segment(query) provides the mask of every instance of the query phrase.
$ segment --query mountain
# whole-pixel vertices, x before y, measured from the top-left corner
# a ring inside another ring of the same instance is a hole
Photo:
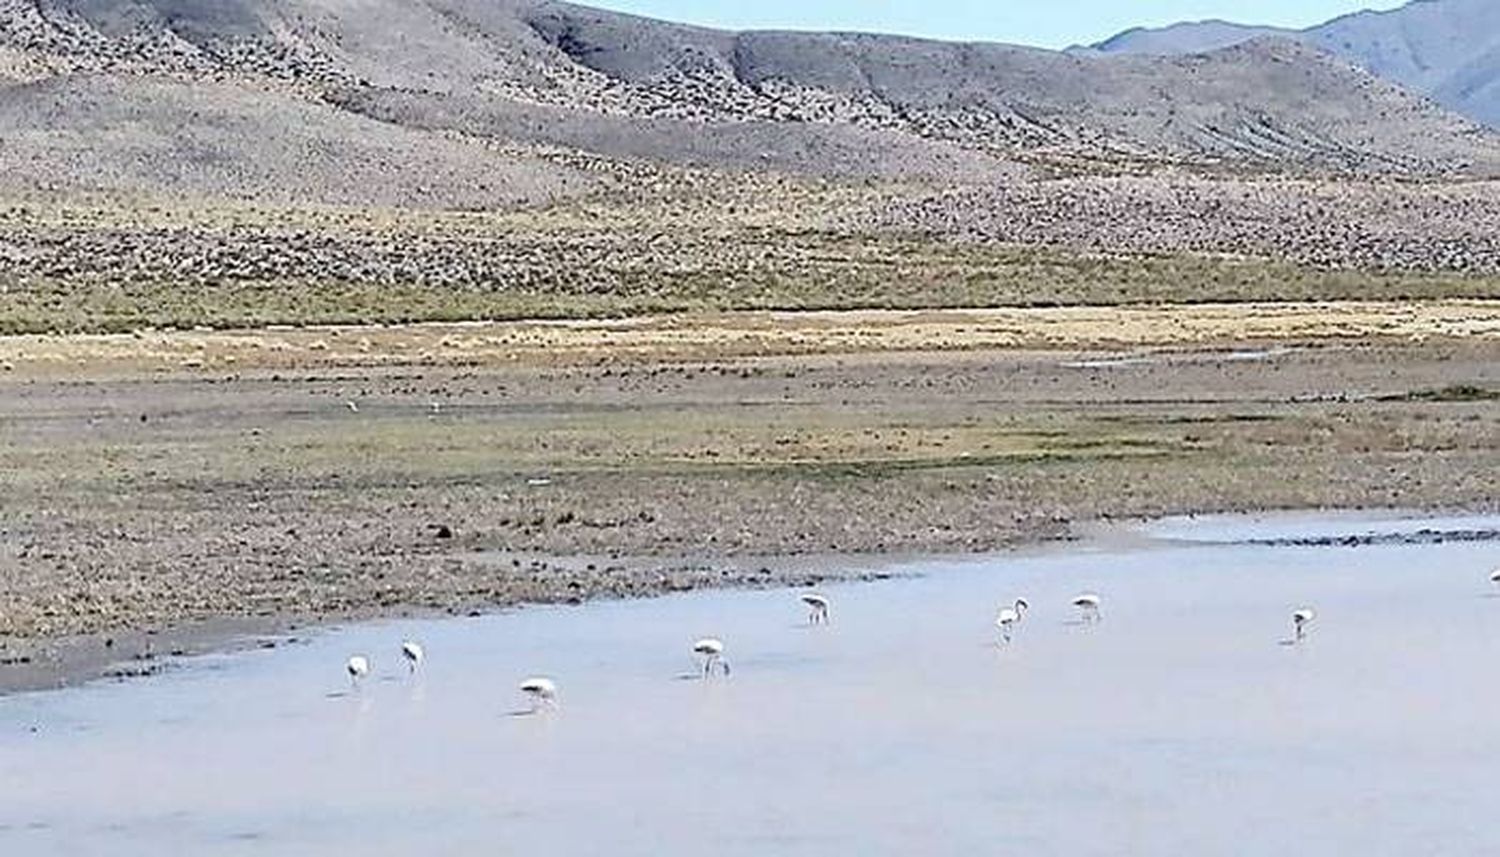
[[[867,34],[718,31],[543,0],[0,0],[0,190],[35,192],[126,192],[387,206],[508,207],[590,195],[631,184],[625,161],[891,179],[986,179],[1038,158],[1392,172],[1493,171],[1500,162],[1500,142],[1472,124],[1296,41],[1264,38],[1189,56],[1074,55],[1006,45],[953,43]]]
[[[1500,4],[1489,0],[1417,0],[1393,11],[1355,13],[1300,32],[1214,21],[1180,24],[1153,30],[1131,30],[1086,49],[1085,53],[1166,56],[1190,54],[1220,48],[1273,34],[1296,39],[1337,55],[1385,79],[1434,98],[1436,102],[1480,122],[1500,128]]]
[[[1314,44],[1343,56],[1378,75],[1433,97],[1439,103],[1491,126],[1500,126],[1500,4],[1484,0],[1419,0],[1400,9],[1382,13],[1365,12],[1337,19],[1313,31]]]
[[[1125,54],[1167,56],[1208,52],[1226,48],[1259,38],[1296,38],[1299,32],[1282,28],[1246,25],[1220,20],[1206,20],[1180,23],[1158,28],[1131,28],[1092,46],[1070,48],[1069,52],[1077,54]]]

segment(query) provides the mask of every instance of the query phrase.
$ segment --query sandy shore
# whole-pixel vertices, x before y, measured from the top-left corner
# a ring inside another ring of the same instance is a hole
[[[1462,302],[1414,306],[1238,307],[1191,308],[1075,312],[759,315],[604,324],[466,326],[0,339],[0,464],[5,478],[0,550],[0,690],[98,675],[107,661],[192,650],[235,636],[284,641],[295,625],[410,613],[470,613],[527,603],[644,596],[706,587],[800,585],[831,575],[868,574],[881,557],[989,551],[1066,536],[1074,523],[1115,517],[1276,508],[1394,508],[1493,511],[1500,502],[1500,329],[1495,304]]]

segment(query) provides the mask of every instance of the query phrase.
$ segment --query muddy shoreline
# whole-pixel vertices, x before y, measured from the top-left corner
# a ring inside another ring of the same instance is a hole
[[[227,628],[259,641],[284,640],[299,628],[374,616],[447,615],[734,586],[797,586],[823,579],[817,557],[879,564],[882,558],[986,553],[1061,539],[1085,521],[1277,509],[1496,510],[1500,490],[1500,330],[1481,318],[1428,331],[1409,311],[1383,318],[1367,305],[1360,325],[1407,334],[1362,336],[1340,316],[1298,318],[1236,340],[1234,308],[1189,309],[1181,327],[1171,313],[1073,314],[1060,325],[1018,319],[1026,341],[1057,343],[1018,349],[997,344],[1011,334],[968,312],[899,318],[869,334],[866,314],[783,320],[715,317],[713,324],[623,330],[607,324],[510,331],[533,340],[477,344],[441,327],[384,331],[379,362],[361,364],[358,339],[313,332],[271,332],[259,346],[187,333],[106,342],[88,337],[4,341],[26,357],[0,375],[0,661],[0,687],[33,686],[104,669],[106,659],[149,670],[137,656],[219,645]],[[1243,307],[1245,325],[1269,324],[1265,308]],[[182,354],[202,354],[202,368],[182,368]]]
[[[519,609],[565,605],[580,606],[608,599],[657,597],[702,589],[791,589],[830,584],[873,584],[904,576],[903,568],[956,557],[950,554],[816,557],[763,557],[735,562],[727,560],[687,562],[633,561],[629,567],[643,582],[643,588],[629,594],[584,592],[563,601],[527,601],[483,608],[435,610],[406,607],[356,610],[340,616],[292,615],[252,618],[216,618],[162,628],[93,633],[54,639],[11,640],[0,653],[0,696],[73,687],[101,681],[129,681],[147,678],[183,665],[184,660],[207,654],[264,651],[306,643],[312,635],[353,623],[399,619],[476,618]],[[1263,547],[1364,547],[1500,541],[1500,529],[1442,529],[1425,527],[1411,532],[1364,535],[1252,538],[1235,543]],[[1076,543],[1131,545],[1152,539],[1131,529],[1150,522],[1138,519],[1085,521],[1063,533],[1021,540],[1004,548],[965,555],[965,559],[991,555],[1057,551]],[[1264,515],[1299,517],[1373,512],[1415,518],[1439,518],[1492,511],[1488,509],[1247,509],[1216,512],[1238,517]],[[534,560],[562,566],[588,564],[594,557]],[[700,576],[687,585],[681,575],[690,569]],[[657,589],[648,583],[653,577],[672,581]]]
[[[902,576],[901,567],[933,556],[763,557],[737,561],[633,561],[626,563],[641,585],[631,592],[581,591],[562,600],[522,600],[509,604],[439,610],[412,606],[355,609],[340,615],[293,614],[257,617],[219,617],[157,627],[93,632],[54,638],[20,638],[5,640],[0,647],[0,695],[66,688],[102,681],[128,681],[150,677],[174,668],[185,659],[208,654],[272,649],[306,642],[310,636],[347,624],[397,619],[474,618],[525,608],[585,605],[607,599],[651,598],[706,589],[787,589],[827,584],[876,583]],[[531,559],[552,566],[585,566],[597,558],[573,557],[549,560]],[[1067,538],[1037,543],[1032,547],[1064,544]]]

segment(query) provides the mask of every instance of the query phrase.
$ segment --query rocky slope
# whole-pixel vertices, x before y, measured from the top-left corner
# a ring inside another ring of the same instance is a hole
[[[1410,167],[1457,163],[1480,154],[1468,129],[1416,99],[1291,42],[1255,42],[1197,58],[1085,58],[1005,45],[961,44],[859,34],[730,33],[662,23],[560,4],[543,4],[525,18],[535,30],[574,61],[638,92],[666,93],[677,111],[687,106],[703,117],[748,116],[779,121],[830,122],[897,129],[930,139],[1001,147],[1349,166],[1381,162]]]
[[[1087,54],[1115,54],[1172,56],[1217,49],[1270,35],[1296,39],[1344,58],[1385,79],[1432,97],[1435,101],[1480,122],[1500,127],[1500,5],[1490,0],[1416,0],[1394,11],[1357,13],[1302,31],[1232,24],[1220,21],[1185,23],[1164,28],[1131,30],[1079,52]]]
[[[1259,38],[1296,38],[1299,31],[1282,28],[1249,25],[1214,19],[1200,21],[1184,22],[1156,28],[1139,27],[1124,31],[1092,46],[1075,46],[1068,51],[1077,55],[1126,54],[1166,56],[1219,50]]]
[[[0,0],[0,190],[96,191],[393,206],[498,207],[538,204],[620,188],[616,161],[650,161],[723,169],[765,169],[822,176],[982,180],[1014,175],[1016,160],[1068,158],[1113,164],[1175,162],[1411,173],[1493,170],[1500,160],[1495,136],[1302,45],[1273,39],[1190,57],[1081,57],[1001,45],[956,44],[870,35],[714,31],[538,0]],[[554,158],[557,148],[594,154],[599,161]]]
[[[1359,14],[1340,18],[1312,32],[1313,44],[1348,58],[1376,74],[1417,91],[1430,94],[1437,102],[1489,125],[1500,126],[1500,5],[1488,0],[1419,0],[1393,12]]]

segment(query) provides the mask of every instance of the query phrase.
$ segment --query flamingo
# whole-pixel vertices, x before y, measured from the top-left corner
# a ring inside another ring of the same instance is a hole
[[[351,683],[357,686],[361,680],[369,674],[370,670],[370,664],[368,658],[362,655],[355,655],[350,657],[346,663],[346,670],[350,677]]]
[[[819,593],[806,593],[801,595],[800,599],[809,609],[808,624],[827,624],[830,619],[830,600],[826,596]]]
[[[552,679],[543,677],[531,677],[520,683],[519,688],[531,701],[532,705],[531,710],[532,715],[538,713],[544,708],[554,708],[557,704],[557,685]]]
[[[1024,617],[1025,612],[1029,609],[1029,604],[1025,598],[1016,599],[1013,606],[1004,607],[998,612],[995,624],[1001,635],[1004,643],[1010,643],[1014,629],[1018,627]]]
[[[409,640],[403,643],[401,649],[401,653],[408,665],[410,673],[414,674],[425,659],[425,651],[419,643]]]
[[[1086,592],[1077,596],[1072,600],[1071,604],[1080,611],[1082,619],[1085,624],[1091,624],[1102,620],[1100,608],[1102,598],[1095,592]]]
[[[1294,628],[1294,641],[1300,642],[1305,639],[1308,625],[1313,622],[1316,617],[1316,611],[1308,606],[1294,611],[1292,617]]]
[[[702,659],[702,672],[705,679],[709,678],[715,666],[721,668],[723,675],[727,677],[730,673],[730,665],[723,657],[725,646],[721,639],[714,638],[703,638],[694,643],[692,651]]]

